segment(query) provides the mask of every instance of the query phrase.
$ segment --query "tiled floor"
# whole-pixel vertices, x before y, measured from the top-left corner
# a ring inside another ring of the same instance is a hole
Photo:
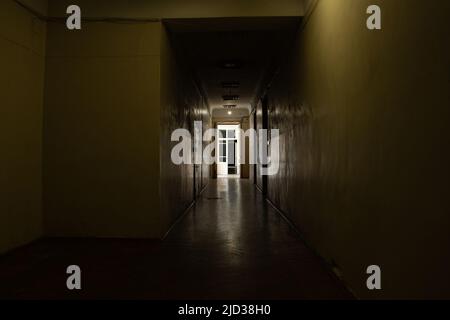
[[[220,179],[212,181],[190,212],[174,227],[165,241],[94,239],[51,239],[41,240],[0,258],[0,298],[85,299],[89,298],[116,299],[352,299],[351,294],[331,274],[323,262],[308,249],[284,220],[264,201],[262,196],[250,182],[237,179]],[[66,289],[66,267],[74,263],[82,268],[82,290],[74,292]]]

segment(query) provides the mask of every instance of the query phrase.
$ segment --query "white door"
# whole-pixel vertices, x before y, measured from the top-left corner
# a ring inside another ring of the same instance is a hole
[[[240,175],[240,152],[239,125],[218,125],[219,136],[217,140],[218,145],[217,146],[217,153],[218,157],[217,162],[217,172],[218,176]]]

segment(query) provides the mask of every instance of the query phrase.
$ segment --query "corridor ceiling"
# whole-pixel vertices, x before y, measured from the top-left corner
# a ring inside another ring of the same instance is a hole
[[[281,18],[255,18],[211,19],[178,19],[164,21],[173,35],[175,47],[179,57],[183,62],[188,64],[202,90],[206,96],[212,112],[220,110],[219,114],[225,116],[229,114],[223,110],[233,110],[233,115],[240,114],[248,114],[259,91],[266,85],[287,49],[292,41],[292,36],[297,29],[300,21],[300,17],[285,17]]]

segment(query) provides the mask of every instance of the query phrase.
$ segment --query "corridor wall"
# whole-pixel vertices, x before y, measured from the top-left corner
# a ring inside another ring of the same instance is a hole
[[[200,93],[188,71],[179,66],[167,32],[162,22],[147,22],[141,23],[85,22],[81,31],[69,32],[62,23],[52,22],[48,24],[44,126],[44,205],[46,234],[50,236],[146,238],[161,239],[176,219],[186,210],[208,181],[209,166],[203,165],[174,165],[170,158],[172,145],[170,140],[172,131],[178,128],[186,128],[193,134],[194,120],[202,121],[204,131],[210,126],[210,118],[206,101]],[[52,2],[51,11],[57,5]]]
[[[161,148],[160,161],[160,194],[161,214],[163,221],[163,230],[167,231],[171,225],[193,202],[207,184],[209,176],[209,164],[195,165],[193,154],[191,164],[185,164],[177,165],[172,162],[171,155],[171,149],[181,141],[171,141],[172,132],[177,129],[183,129],[188,130],[194,143],[194,120],[202,123],[203,133],[211,127],[211,119],[208,106],[204,97],[200,92],[189,67],[180,60],[173,42],[172,36],[164,25],[161,31],[161,127],[160,144]],[[204,148],[207,142],[202,142]]]
[[[0,130],[0,254],[29,242],[41,236],[43,231],[42,214],[42,135],[44,75],[46,31],[46,23],[41,21],[10,0],[2,0],[0,4],[0,99],[1,105]],[[29,1],[45,14],[46,8],[45,1]]]
[[[159,195],[160,95],[160,53],[161,23],[127,24],[99,22],[95,23],[84,23],[82,31],[69,32],[64,23],[52,22],[48,24],[44,124],[44,196],[45,230],[47,236],[161,238],[161,218],[159,212]]]
[[[298,227],[306,240],[339,274],[358,297],[379,299],[402,298],[450,298],[450,254],[443,249],[450,241],[449,167],[450,159],[448,131],[450,115],[449,59],[448,24],[449,1],[376,1],[382,9],[382,30],[372,32],[366,28],[366,9],[374,1],[360,0],[337,1],[333,0],[319,0],[307,23],[299,30],[295,46],[269,91],[270,127],[281,129],[281,157],[279,174],[269,177],[268,196]],[[382,269],[382,290],[369,291],[366,286],[366,268],[374,263]]]

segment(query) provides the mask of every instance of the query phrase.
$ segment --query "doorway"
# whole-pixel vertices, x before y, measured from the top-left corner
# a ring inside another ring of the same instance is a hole
[[[217,154],[218,155],[217,162],[217,177],[240,177],[240,125],[232,124],[234,125],[228,124],[230,125],[218,125],[217,127],[219,135],[217,141],[217,145],[216,147],[218,151]]]

